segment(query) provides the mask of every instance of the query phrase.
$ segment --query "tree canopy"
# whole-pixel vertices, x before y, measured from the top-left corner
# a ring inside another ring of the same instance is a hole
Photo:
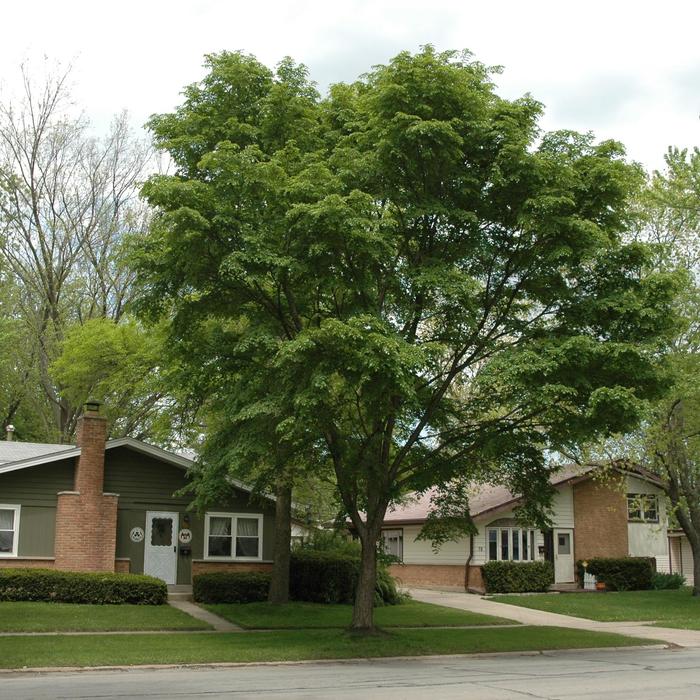
[[[377,540],[387,506],[403,493],[464,479],[504,484],[526,497],[523,515],[534,523],[545,523],[550,495],[545,452],[636,424],[643,400],[660,394],[655,352],[676,328],[672,305],[677,282],[672,272],[651,270],[651,251],[643,243],[625,243],[629,195],[640,185],[640,170],[626,162],[621,144],[571,132],[539,133],[542,106],[530,96],[510,101],[496,95],[491,70],[464,52],[437,52],[428,46],[416,54],[403,53],[353,83],[335,85],[320,99],[303,68],[286,59],[274,72],[240,52],[208,56],[206,78],[185,90],[183,103],[174,113],[154,116],[149,124],[157,144],[175,161],[175,174],[150,178],[143,192],[156,211],[149,238],[134,252],[143,311],[171,318],[171,344],[189,368],[183,381],[208,390],[223,418],[210,440],[224,445],[222,468],[241,469],[252,453],[276,466],[275,455],[333,469],[341,503],[363,543],[363,564],[353,622],[356,628],[371,628]]]

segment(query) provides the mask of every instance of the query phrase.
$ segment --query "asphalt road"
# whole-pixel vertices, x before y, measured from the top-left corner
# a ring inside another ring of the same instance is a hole
[[[647,700],[698,700],[700,696],[700,648],[671,650],[617,650],[586,652],[555,652],[533,656],[417,658],[408,660],[387,660],[213,668],[79,672],[0,675],[0,699],[5,700],[81,699],[97,697],[101,700],[131,698],[154,700],[241,698],[344,699],[441,700],[520,700],[527,698],[554,700],[590,700],[594,698]]]

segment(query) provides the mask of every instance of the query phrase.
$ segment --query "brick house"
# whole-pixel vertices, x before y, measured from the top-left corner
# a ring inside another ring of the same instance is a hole
[[[191,496],[180,492],[188,486],[187,472],[193,462],[180,455],[128,438],[106,441],[106,421],[99,413],[99,404],[88,404],[79,424],[76,446],[0,441],[0,567],[36,567],[83,571],[114,571],[152,574],[171,584],[190,584],[194,573],[213,570],[263,570],[271,568],[275,502],[266,498],[252,498],[249,489],[239,482],[231,482],[230,491],[202,515],[190,509]]]
[[[551,515],[553,528],[544,532],[534,527],[526,527],[516,521],[514,510],[519,501],[503,487],[476,487],[470,499],[471,514],[478,529],[476,535],[445,543],[436,553],[429,542],[416,539],[429,513],[431,492],[426,493],[390,510],[384,520],[382,534],[385,551],[397,556],[402,563],[391,566],[392,574],[406,585],[438,586],[483,591],[481,565],[490,560],[530,561],[549,560],[554,564],[556,584],[573,584],[576,578],[575,565],[576,560],[598,557],[654,556],[659,571],[669,571],[669,547],[665,501],[657,477],[642,471],[608,470],[604,479],[596,478],[599,467],[565,467],[551,478],[556,491]]]

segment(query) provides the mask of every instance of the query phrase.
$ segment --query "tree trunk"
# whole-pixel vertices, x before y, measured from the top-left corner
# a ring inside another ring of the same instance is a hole
[[[379,530],[367,528],[361,538],[362,551],[361,556],[361,565],[353,610],[351,629],[364,632],[370,632],[374,630],[374,621],[373,617],[377,570],[376,544],[379,534]]]
[[[700,546],[700,542],[695,542],[695,547],[692,540],[688,537],[693,555],[693,568],[694,582],[692,595],[696,597],[700,597]]]
[[[289,599],[291,526],[292,504],[292,489],[290,485],[281,484],[277,487],[276,496],[275,526],[272,575],[268,598],[270,603],[286,603]]]

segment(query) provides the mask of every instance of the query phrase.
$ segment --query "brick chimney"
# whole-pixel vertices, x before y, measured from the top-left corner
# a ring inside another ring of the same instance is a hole
[[[81,454],[77,461],[74,479],[74,490],[85,496],[89,495],[101,495],[103,491],[105,448],[107,432],[107,419],[99,414],[100,403],[96,401],[88,401],[85,405],[83,414],[78,422],[77,433],[77,445],[81,450]]]
[[[58,492],[55,543],[55,568],[64,570],[87,571],[114,571],[116,544],[117,495],[103,493],[107,421],[100,413],[100,403],[92,400],[86,403],[83,415],[79,420],[77,435],[77,445],[82,452],[76,461],[73,491]]]

